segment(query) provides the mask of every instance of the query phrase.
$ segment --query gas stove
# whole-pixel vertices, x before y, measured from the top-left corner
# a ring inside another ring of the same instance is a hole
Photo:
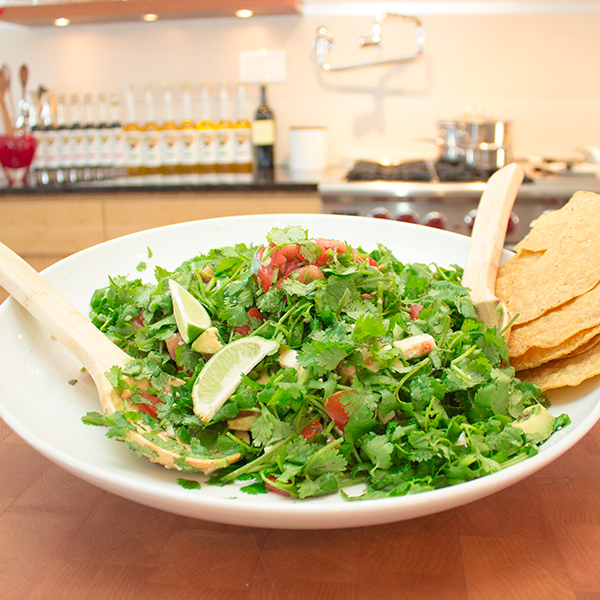
[[[439,161],[417,160],[392,163],[383,163],[367,160],[359,160],[349,168],[334,171],[319,184],[318,188],[325,213],[363,216],[415,223],[470,235],[477,212],[477,206],[487,180],[493,172],[469,167],[460,163],[450,163]],[[562,207],[577,190],[585,190],[600,193],[600,179],[593,177],[538,176],[528,163],[522,162],[522,166],[526,174],[511,215],[507,231],[506,246],[510,249],[527,234],[531,222],[547,211]]]

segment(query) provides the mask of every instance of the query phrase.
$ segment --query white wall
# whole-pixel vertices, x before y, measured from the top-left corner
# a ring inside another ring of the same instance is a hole
[[[330,56],[333,66],[378,58],[367,50],[355,49],[355,39],[370,32],[372,18],[364,15],[370,3],[362,1],[353,12],[349,3],[308,1],[305,15],[245,19],[214,19],[127,24],[36,28],[4,26],[0,29],[0,62],[7,62],[12,69],[16,96],[19,64],[26,61],[30,67],[32,88],[42,84],[57,93],[122,92],[125,81],[132,81],[140,90],[143,83],[170,80],[177,90],[186,79],[198,90],[204,80],[216,87],[221,81],[236,83],[238,76],[238,52],[262,48],[287,50],[287,82],[270,86],[270,103],[276,115],[278,131],[277,161],[287,161],[289,127],[293,125],[328,125],[331,163],[348,158],[402,158],[436,156],[434,144],[416,141],[420,137],[435,137],[437,120],[458,117],[466,104],[482,103],[494,117],[514,122],[514,154],[520,158],[534,152],[558,158],[574,156],[577,147],[600,144],[600,3],[572,2],[573,13],[564,9],[569,3],[548,2],[562,10],[518,10],[519,2],[480,2],[478,7],[494,5],[508,8],[489,15],[481,10],[466,10],[464,2],[394,3],[401,8],[423,8],[422,20],[427,36],[425,56],[414,64],[329,74],[318,69],[312,47],[318,26],[325,25],[333,33],[336,49]],[[413,51],[413,30],[404,24],[385,22],[383,58]],[[248,87],[248,111],[257,106],[257,86]],[[391,4],[372,2],[372,9]],[[539,0],[526,5],[544,5]]]

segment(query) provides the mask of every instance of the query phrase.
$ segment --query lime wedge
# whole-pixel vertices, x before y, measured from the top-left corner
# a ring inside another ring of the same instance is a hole
[[[237,340],[225,346],[210,358],[197,377],[192,390],[192,396],[195,414],[204,422],[210,421],[219,409],[237,388],[241,382],[243,374],[247,374],[266,356],[276,351],[279,345],[276,341],[266,339],[256,336],[249,336]]]
[[[175,281],[169,278],[169,285],[173,306],[173,311],[178,329],[185,343],[189,343],[196,338],[211,325],[211,319],[209,314],[199,301],[180,285]]]

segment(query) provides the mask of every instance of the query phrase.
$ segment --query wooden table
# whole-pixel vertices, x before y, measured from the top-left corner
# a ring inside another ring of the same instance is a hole
[[[355,529],[315,531],[270,530],[217,524],[162,512],[113,495],[76,478],[38,454],[0,421],[0,597],[4,600],[42,599],[105,600],[135,599],[336,600],[453,600],[568,599],[589,600],[600,598],[600,424],[566,455],[530,478],[502,492],[460,508],[409,521]]]

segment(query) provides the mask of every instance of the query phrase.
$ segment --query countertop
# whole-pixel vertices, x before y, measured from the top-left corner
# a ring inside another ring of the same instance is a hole
[[[264,178],[254,174],[198,175],[157,175],[133,177],[126,177],[85,182],[64,184],[38,185],[30,187],[9,188],[6,181],[0,181],[0,197],[13,198],[22,195],[31,195],[50,196],[76,194],[81,197],[87,195],[91,197],[99,193],[132,194],[154,192],[160,193],[171,192],[290,192],[316,192],[321,173],[306,172],[292,173],[286,168],[276,168],[272,178]]]
[[[567,453],[531,477],[499,493],[460,508],[409,521],[354,529],[307,531],[273,530],[225,525],[175,515],[128,501],[76,478],[35,451],[0,421],[0,585],[2,600],[47,599],[144,599],[321,600],[526,600],[555,599],[589,600],[600,597],[600,424]]]

